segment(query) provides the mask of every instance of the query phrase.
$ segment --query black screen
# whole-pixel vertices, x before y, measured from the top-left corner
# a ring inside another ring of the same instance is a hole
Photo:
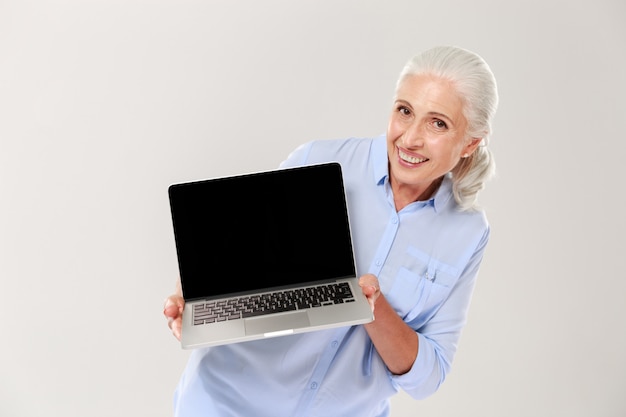
[[[184,299],[193,299],[296,284],[304,282],[354,276],[355,271],[345,195],[340,165],[336,162],[173,185],[168,188]]]

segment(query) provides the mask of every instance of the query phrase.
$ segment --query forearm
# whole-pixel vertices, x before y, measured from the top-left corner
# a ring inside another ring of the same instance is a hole
[[[418,338],[416,332],[407,325],[399,316],[382,294],[376,299],[374,312],[375,316],[374,321],[365,325],[365,328],[369,335],[378,353],[383,360],[390,371],[396,375],[401,375],[409,371],[413,365],[417,356],[419,348]]]

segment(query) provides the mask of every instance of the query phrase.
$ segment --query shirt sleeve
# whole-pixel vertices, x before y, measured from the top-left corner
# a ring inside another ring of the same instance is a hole
[[[299,146],[290,153],[285,160],[281,161],[280,168],[286,168],[298,166],[305,165],[311,150],[313,142],[308,142]]]
[[[395,386],[402,389],[415,399],[423,399],[435,393],[444,381],[451,367],[454,356],[456,352],[461,332],[466,323],[468,311],[479,268],[489,236],[489,228],[487,228],[462,274],[434,315],[423,325],[416,330],[419,342],[418,355],[410,371],[402,375],[390,375]],[[410,326],[414,323],[406,323]]]

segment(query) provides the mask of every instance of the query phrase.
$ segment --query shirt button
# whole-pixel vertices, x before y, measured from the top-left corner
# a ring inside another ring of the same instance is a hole
[[[338,346],[338,341],[333,341],[331,344],[331,345],[333,348],[337,348]]]
[[[313,382],[310,384],[310,388],[313,390],[315,390],[318,386],[317,382]]]
[[[393,224],[397,224],[398,223],[398,219],[394,217],[393,219],[392,217],[392,222]]]

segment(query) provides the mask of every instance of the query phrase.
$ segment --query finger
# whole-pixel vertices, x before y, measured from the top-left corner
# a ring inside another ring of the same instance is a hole
[[[167,303],[166,306],[163,311],[163,313],[168,320],[173,319],[179,316],[180,314],[180,309],[178,305],[172,304],[167,305]]]
[[[170,329],[175,337],[180,341],[182,332],[182,318],[180,317],[167,317],[167,324]]]
[[[366,296],[371,297],[377,298],[380,293],[380,287],[377,278],[370,274],[368,274],[361,277],[359,281],[359,284],[363,292]]]
[[[371,286],[367,285],[362,287],[362,292],[367,296],[376,296],[377,292],[379,291],[375,286]]]
[[[170,307],[173,307],[177,309],[181,315],[184,308],[185,303],[183,298],[177,295],[172,295],[168,297],[167,297],[164,302],[164,311],[170,309]]]
[[[174,319],[170,322],[167,324],[171,326],[170,327],[174,336],[175,336],[177,340],[181,341],[181,329],[182,321],[179,317],[178,319]]]
[[[379,290],[379,283],[377,277],[372,274],[366,274],[362,276],[361,276],[359,280],[359,284],[361,287],[365,287],[370,286],[374,287]]]
[[[380,289],[379,285],[378,280],[373,274],[367,274],[360,277],[359,284],[361,288],[363,293],[366,297],[373,314],[374,313],[376,300],[380,294]]]

